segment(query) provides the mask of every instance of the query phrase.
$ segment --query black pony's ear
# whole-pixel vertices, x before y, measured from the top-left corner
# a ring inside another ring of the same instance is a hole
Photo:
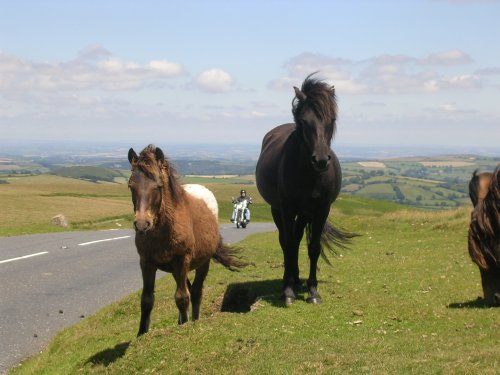
[[[128,159],[130,163],[131,164],[135,164],[137,162],[138,158],[137,154],[136,153],[133,149],[134,148],[130,148],[128,152]]]
[[[165,159],[163,151],[158,147],[157,147],[155,151],[155,155],[158,162],[163,163],[164,159]]]
[[[297,99],[302,100],[300,101],[305,101],[307,98],[307,96],[298,88],[294,86],[295,96],[296,94]]]

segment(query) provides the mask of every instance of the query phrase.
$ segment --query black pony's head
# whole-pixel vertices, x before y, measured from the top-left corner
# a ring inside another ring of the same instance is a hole
[[[310,154],[312,164],[315,170],[319,172],[326,170],[332,157],[330,148],[331,142],[336,130],[337,107],[334,87],[327,84],[323,81],[312,77],[313,73],[306,78],[300,89],[294,86],[295,94],[292,104],[292,111],[297,128],[298,133]]]

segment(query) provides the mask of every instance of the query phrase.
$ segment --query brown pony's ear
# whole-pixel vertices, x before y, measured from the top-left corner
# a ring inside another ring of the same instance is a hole
[[[128,159],[130,163],[132,165],[136,163],[138,159],[138,157],[136,153],[133,149],[134,148],[130,148],[128,152]]]
[[[163,152],[158,146],[155,151],[155,155],[156,159],[159,163],[159,164],[163,164],[165,157]]]
[[[307,96],[298,88],[294,86],[295,96],[296,94],[297,99],[302,100],[300,101],[305,101],[307,98]]]

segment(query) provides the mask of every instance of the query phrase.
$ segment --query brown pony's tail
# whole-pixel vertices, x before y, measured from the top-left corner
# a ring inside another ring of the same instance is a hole
[[[246,266],[252,264],[247,262],[242,261],[240,256],[241,250],[227,245],[223,244],[222,238],[220,238],[219,245],[215,253],[212,258],[216,261],[221,264],[225,267],[232,271],[235,271]]]
[[[481,232],[480,228],[478,228],[477,221],[473,215],[468,234],[468,248],[469,254],[473,262],[480,268],[486,270],[489,268],[488,263],[483,252],[484,246],[482,236],[477,232]]]
[[[359,236],[358,234],[346,231],[342,229],[337,228],[331,224],[327,222],[325,222],[322,233],[320,238],[321,250],[321,256],[325,261],[328,265],[332,265],[327,256],[324,250],[326,249],[330,254],[338,255],[337,249],[348,249],[348,247],[351,243],[351,239]],[[311,225],[307,223],[306,230],[306,235],[308,244],[310,243],[311,237]]]

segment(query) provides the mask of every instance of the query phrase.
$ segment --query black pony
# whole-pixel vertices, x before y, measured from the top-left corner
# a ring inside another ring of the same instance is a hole
[[[309,75],[303,83],[301,89],[294,87],[295,97],[291,105],[295,123],[283,124],[271,130],[264,137],[260,156],[256,168],[256,181],[259,192],[271,206],[272,214],[279,231],[279,240],[284,256],[283,292],[286,305],[293,303],[296,298],[294,290],[300,285],[298,261],[299,246],[305,230],[307,235],[310,270],[307,284],[309,295],[306,302],[313,303],[321,303],[321,298],[317,290],[317,264],[320,254],[324,256],[323,245],[333,251],[332,245],[343,246],[354,235],[336,229],[327,223],[331,203],[336,199],[340,191],[342,178],[340,165],[337,157],[330,147],[336,128],[337,107],[334,88]]]

